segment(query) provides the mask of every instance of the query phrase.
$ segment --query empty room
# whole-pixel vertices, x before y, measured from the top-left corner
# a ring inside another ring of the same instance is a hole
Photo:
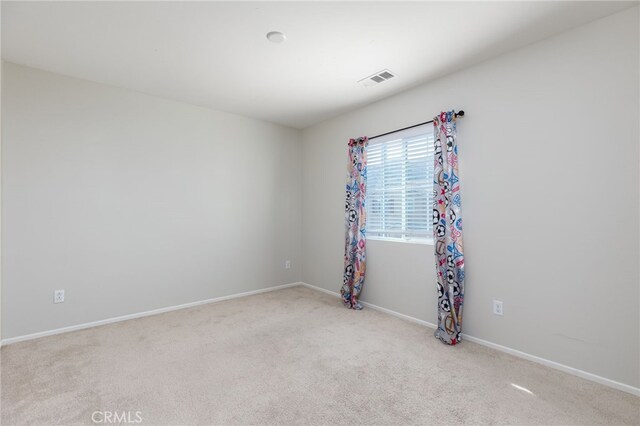
[[[0,424],[5,425],[640,425],[640,2],[636,1],[339,1],[228,1],[1,1],[1,197]]]

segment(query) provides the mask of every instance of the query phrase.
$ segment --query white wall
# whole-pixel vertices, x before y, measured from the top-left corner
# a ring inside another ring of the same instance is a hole
[[[0,226],[0,343],[2,339],[2,273],[2,246],[1,242],[2,238],[2,227]],[[1,156],[2,146],[2,124],[0,119],[0,205],[2,198],[2,163]],[[2,76],[2,67],[0,63],[0,99],[2,99],[2,90],[1,86]],[[2,223],[2,210],[0,206],[0,224]],[[0,103],[0,117],[2,117],[1,102]],[[0,47],[2,45],[1,34],[0,30]],[[0,7],[0,23],[1,21],[1,11],[2,7]]]
[[[303,132],[303,281],[337,292],[341,285],[344,225],[342,209],[346,168],[346,141],[351,137],[376,134],[427,120],[442,109],[464,109],[468,115],[459,123],[460,166],[467,268],[464,333],[636,387],[640,386],[639,249],[639,54],[638,11],[637,7],[546,40],[309,128]],[[435,271],[432,246],[392,242],[368,241],[368,270],[362,300],[433,323],[436,319]],[[504,318],[492,315],[492,298],[504,301]]]
[[[298,281],[300,261],[301,202],[300,131],[11,64],[3,64],[2,243],[3,247],[2,336],[8,338],[97,320]],[[53,305],[53,290],[66,289],[66,303]],[[292,269],[284,270],[284,261],[292,259]]]

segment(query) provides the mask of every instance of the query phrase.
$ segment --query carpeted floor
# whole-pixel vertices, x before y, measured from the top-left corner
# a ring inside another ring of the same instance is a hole
[[[640,420],[640,398],[467,342],[449,348],[433,338],[431,330],[370,309],[358,312],[345,309],[336,298],[300,286],[287,289],[158,315],[2,347],[1,425],[93,424],[91,418],[104,422],[104,412],[128,413],[132,422],[142,418],[142,425],[237,424],[444,424],[637,424]]]

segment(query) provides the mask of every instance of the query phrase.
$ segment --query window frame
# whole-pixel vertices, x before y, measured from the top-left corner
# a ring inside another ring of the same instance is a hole
[[[382,145],[387,145],[396,141],[401,141],[401,154],[404,158],[401,164],[402,171],[401,174],[402,199],[400,207],[403,210],[400,216],[401,222],[401,231],[389,231],[385,232],[384,221],[382,224],[382,229],[376,231],[376,234],[387,234],[383,236],[370,234],[369,225],[370,210],[372,201],[380,201],[379,208],[384,209],[385,201],[383,197],[378,198],[371,200],[369,194],[369,187],[367,187],[367,198],[366,202],[367,222],[367,240],[395,242],[414,244],[434,245],[432,223],[432,205],[428,205],[425,213],[427,217],[428,230],[424,236],[414,235],[406,236],[412,232],[407,232],[407,167],[409,163],[408,155],[409,153],[409,140],[422,136],[426,136],[427,140],[427,144],[433,143],[433,124],[429,123],[423,125],[393,133],[380,137],[379,140],[370,140],[367,149],[369,150],[371,146]],[[433,194],[433,170],[431,174],[432,179],[427,183],[427,200],[429,197],[429,193]],[[432,146],[431,148],[431,154],[427,156],[428,161],[434,161]],[[394,237],[388,234],[398,233],[404,236]],[[385,216],[383,213],[381,220],[385,221]],[[386,153],[382,157],[386,157]],[[382,169],[384,172],[384,165]]]

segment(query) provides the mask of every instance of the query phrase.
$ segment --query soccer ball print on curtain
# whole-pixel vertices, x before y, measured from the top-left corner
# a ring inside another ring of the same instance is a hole
[[[348,153],[349,157],[346,190],[345,215],[345,245],[344,264],[343,285],[341,289],[342,300],[346,307],[358,310],[362,309],[362,305],[357,301],[364,283],[366,260],[366,217],[365,204],[367,171],[366,147],[369,140],[365,137],[350,140]]]
[[[438,307],[438,327],[434,335],[446,344],[454,345],[460,341],[464,292],[464,263],[461,210],[461,201],[458,168],[458,153],[456,129],[456,116],[454,111],[440,113],[434,120],[434,197],[433,220],[434,244],[437,275]]]

